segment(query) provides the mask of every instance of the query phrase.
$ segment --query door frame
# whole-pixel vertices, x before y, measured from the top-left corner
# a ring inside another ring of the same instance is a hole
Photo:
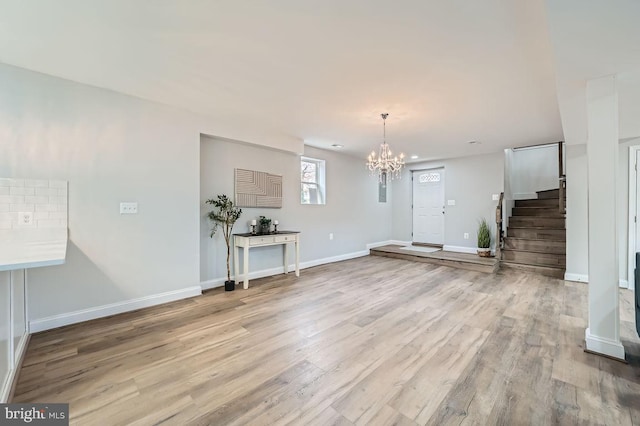
[[[635,270],[636,234],[636,228],[637,224],[635,219],[639,212],[636,211],[637,199],[637,177],[636,162],[637,154],[640,150],[640,145],[629,146],[629,172],[628,215],[628,248],[627,271],[627,283],[626,287],[621,279],[620,281],[620,287],[631,289],[635,289]]]
[[[411,174],[411,202],[412,222],[411,239],[411,243],[414,244],[414,203],[414,185],[413,178],[415,172],[424,172],[442,169],[444,173],[445,179],[443,183],[443,208],[447,207],[446,206],[446,193],[445,189],[446,177],[446,169],[444,165],[438,165],[440,166],[428,167],[429,168],[410,169],[409,171]],[[436,246],[440,246],[444,247],[445,240],[446,220],[444,220],[446,217],[446,213],[443,219],[442,233],[443,241],[443,245],[433,244],[431,245]],[[422,243],[416,243],[419,244],[424,244]]]

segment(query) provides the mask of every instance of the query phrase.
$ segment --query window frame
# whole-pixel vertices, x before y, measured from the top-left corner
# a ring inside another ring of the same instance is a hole
[[[299,168],[300,176],[300,201],[301,205],[326,205],[326,160],[305,156],[301,156]],[[309,163],[313,163],[316,165],[315,182],[303,180],[302,171],[302,165],[304,162]],[[310,186],[315,186],[317,190],[317,202],[311,202],[310,197],[305,197],[305,194]],[[305,202],[305,198],[309,198],[308,202]],[[307,190],[305,191],[305,185],[307,186]]]

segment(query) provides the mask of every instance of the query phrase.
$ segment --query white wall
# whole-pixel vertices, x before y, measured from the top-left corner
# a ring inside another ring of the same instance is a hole
[[[640,138],[636,138],[620,143],[618,175],[618,212],[619,234],[618,242],[619,246],[618,252],[620,256],[620,268],[619,275],[621,280],[626,281],[633,280],[633,276],[629,278],[628,269],[629,220],[629,202],[635,202],[635,199],[630,199],[629,190],[629,147],[634,146],[640,146]]]
[[[504,195],[502,217],[503,222],[502,229],[505,236],[512,210],[515,206],[515,203],[512,189],[510,176],[512,175],[513,165],[513,155],[514,151],[511,149],[504,149],[504,174],[503,178],[504,182]]]
[[[504,186],[504,152],[499,153],[421,163],[411,163],[403,172],[402,179],[393,183],[393,239],[405,241],[411,241],[412,225],[412,188],[410,171],[440,167],[445,167],[445,200],[455,200],[456,206],[445,206],[445,236],[444,241],[445,246],[472,248],[477,248],[476,233],[479,219],[483,217],[487,219],[492,226],[492,238],[495,238],[495,209],[497,205],[497,201],[492,200],[492,195],[502,193]],[[470,233],[470,237],[467,241],[462,237],[465,232]]]
[[[221,233],[209,238],[211,224],[205,216],[212,207],[203,201],[223,193],[233,198],[235,168],[263,171],[283,176],[283,208],[277,209],[243,208],[242,216],[234,228],[234,232],[248,232],[248,222],[262,215],[280,221],[279,229],[301,231],[300,257],[303,263],[357,253],[364,254],[367,244],[389,240],[391,235],[391,203],[378,203],[378,191],[377,180],[369,175],[364,166],[364,160],[325,150],[305,146],[304,156],[326,160],[326,205],[300,205],[300,156],[263,147],[203,136],[201,143],[201,176],[200,195],[202,220],[200,237],[201,257],[200,279],[208,287],[221,284],[226,274],[226,248]],[[250,272],[261,271],[282,266],[282,246],[255,248],[250,251]],[[329,233],[334,233],[334,239],[329,241]],[[290,264],[294,260],[291,253]]]
[[[188,116],[177,110],[126,96],[6,66],[0,66],[0,134],[3,141],[0,151],[0,169],[5,176],[69,180],[69,240],[67,263],[59,267],[35,269],[29,274],[30,319],[39,319],[198,285],[198,139]],[[120,201],[138,201],[139,215],[120,216],[118,209]]]
[[[584,281],[588,280],[588,234],[586,145],[569,145],[567,149],[567,266],[566,270],[568,279]],[[640,137],[622,142],[619,146],[619,159],[617,187],[618,195],[618,251],[620,260],[619,269],[619,276],[623,284],[628,280],[628,234],[629,230],[628,221],[629,185],[629,146],[640,145]]]
[[[167,106],[10,66],[0,65],[0,176],[69,180],[69,242],[66,265],[36,269],[29,273],[29,293],[30,319],[36,330],[70,323],[200,293],[199,260],[200,220],[199,168],[200,132],[218,132],[227,137],[255,137],[255,142],[297,152],[302,150],[302,140],[258,130],[249,124],[234,126]],[[121,201],[137,201],[139,214],[120,216],[118,207]]]
[[[640,137],[640,72],[627,72],[617,75],[619,107],[619,129],[620,139],[627,139],[636,137]]]
[[[572,138],[571,143],[576,146],[567,145],[567,263],[566,274],[567,279],[588,280],[588,226],[587,195],[586,124],[580,137]],[[619,277],[622,282],[628,281],[628,199],[628,168],[629,146],[640,144],[640,140],[636,139],[640,134],[640,72],[624,72],[616,75],[618,96],[620,150],[617,182],[618,200],[619,246],[620,268]],[[578,97],[576,104],[580,110],[584,109],[586,118],[586,103],[584,83],[575,92]],[[569,143],[568,131],[563,111],[563,126]],[[572,134],[578,127],[572,126]]]
[[[554,145],[548,145],[512,150],[511,157],[510,174],[506,178],[510,183],[510,191],[514,199],[522,199],[537,198],[536,192],[539,191],[558,188],[558,147],[555,143]]]
[[[566,164],[567,185],[566,192],[567,201],[566,206],[566,278],[585,282],[588,278],[588,220],[587,197],[587,168],[586,145],[567,145]]]

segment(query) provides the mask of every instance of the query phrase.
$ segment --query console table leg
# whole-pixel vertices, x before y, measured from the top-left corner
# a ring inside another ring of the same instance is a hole
[[[295,251],[296,249],[295,258],[295,271],[296,277],[299,277],[300,275],[299,262],[299,241],[296,240],[295,245]]]
[[[283,255],[284,259],[283,263],[284,269],[284,274],[288,274],[288,244],[286,243],[284,244],[283,245]]]
[[[249,277],[248,279],[249,270],[248,266],[249,262],[249,251],[248,247],[245,246],[243,249],[244,260],[243,264],[244,272],[243,288],[248,290],[249,286]]]

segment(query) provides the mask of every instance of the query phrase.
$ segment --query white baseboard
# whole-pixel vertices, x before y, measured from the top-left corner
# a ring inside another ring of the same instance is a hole
[[[616,341],[609,339],[591,335],[589,327],[585,331],[585,335],[586,349],[592,352],[594,352],[625,361],[625,354],[624,347],[620,341]]]
[[[569,281],[579,282],[588,283],[588,275],[584,274],[580,274],[565,272],[564,276],[564,280]]]
[[[143,297],[86,309],[39,319],[31,320],[29,324],[30,333],[34,333],[68,325],[139,309],[153,306],[178,300],[201,295],[201,286],[194,286],[187,288]]]
[[[588,275],[584,274],[579,274],[569,273],[565,272],[564,279],[564,280],[569,281],[588,283],[589,281]],[[622,288],[628,289],[629,285],[628,281],[623,279],[619,279],[619,287]]]
[[[278,267],[257,271],[249,272],[249,280],[251,280],[284,273],[284,267]],[[223,286],[227,278],[225,277],[221,277],[209,280],[200,282],[200,286],[203,291]],[[290,267],[289,272],[295,270],[295,265],[293,265],[293,268]],[[238,281],[234,275],[232,275],[231,278],[233,280]]]
[[[512,199],[515,200],[533,199],[537,199],[538,197],[537,193],[536,192],[532,192],[530,193],[514,193]]]
[[[325,264],[331,263],[362,257],[369,255],[369,250],[364,250],[362,251],[354,252],[330,257],[311,261],[303,262],[300,264],[300,268],[304,269]],[[290,266],[290,270],[292,270],[292,266]]]
[[[448,245],[444,245],[443,248],[444,252],[445,251],[457,252],[462,253],[477,254],[477,248],[473,247],[456,246]]]
[[[324,264],[332,263],[369,255],[369,250],[367,250],[349,253],[300,263],[300,269],[305,269]],[[284,274],[284,266],[279,267],[249,272],[249,280],[261,278],[276,275]],[[206,290],[223,286],[226,279],[226,277],[223,277],[200,282],[202,290]],[[288,267],[289,274],[295,271],[295,264],[293,264]],[[239,281],[233,275],[232,279]],[[383,243],[379,245],[387,245]]]
[[[26,352],[27,347],[27,343],[29,340],[29,333],[25,333],[21,338],[17,346],[16,351],[17,355],[15,359],[13,368],[9,372],[6,378],[5,382],[0,390],[0,403],[8,403],[9,399],[14,383],[18,378],[17,376],[20,368],[22,365],[22,361]]]

